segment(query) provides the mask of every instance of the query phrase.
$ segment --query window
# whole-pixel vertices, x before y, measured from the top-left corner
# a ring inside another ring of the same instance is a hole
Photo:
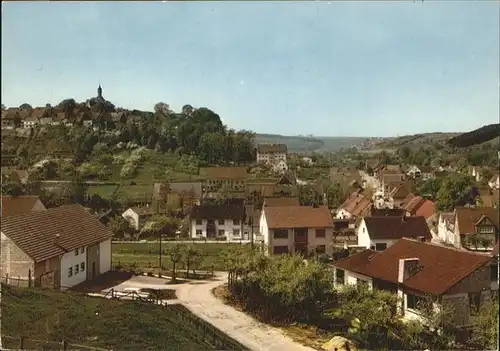
[[[273,231],[273,235],[274,239],[287,239],[288,237],[288,230],[286,229],[276,229]]]
[[[498,282],[498,265],[494,265],[490,267],[490,274],[491,282]]]
[[[238,237],[241,235],[240,229],[233,229],[233,236]]]
[[[407,303],[407,309],[411,309],[416,310],[420,309],[422,304],[425,300],[421,297],[413,294],[408,294],[406,295]]]
[[[225,235],[225,231],[223,229],[219,229],[221,230],[218,230],[218,236],[224,236]]]
[[[202,230],[196,230],[196,236],[202,236]]]
[[[79,266],[77,263],[74,267],[74,273],[75,275],[79,273]]]
[[[326,246],[324,245],[320,245],[316,246],[316,253],[321,254],[325,253],[326,251]]]
[[[82,272],[85,271],[85,262],[81,262],[80,267],[80,269]]]
[[[481,294],[479,293],[469,293],[469,303],[470,309],[471,311],[475,311],[477,312],[479,310],[481,298]]]
[[[79,252],[79,249],[76,249],[75,252],[75,256],[78,256]]]
[[[492,227],[479,227],[478,230],[479,228],[479,233],[485,234],[489,234],[494,233],[494,228]]]
[[[83,246],[80,250],[80,252],[82,255],[83,253],[84,255],[85,249]]]
[[[196,221],[196,225],[202,225],[202,220],[201,219],[197,219]]]
[[[70,267],[68,269],[68,277],[72,277],[73,273],[73,269],[74,268]]]
[[[387,244],[385,243],[376,243],[375,248],[376,251],[382,251],[386,249],[387,248]]]
[[[236,219],[234,220],[233,221],[233,225],[240,225],[240,220]]]
[[[316,229],[316,237],[319,238],[324,238],[325,236],[325,229]]]
[[[224,225],[224,223],[225,223],[223,219],[219,219],[218,222],[219,225]]]
[[[273,253],[276,254],[286,254],[290,251],[288,251],[288,246],[273,246]]]
[[[337,268],[336,269],[336,283],[341,285],[345,284],[345,271],[341,269]]]

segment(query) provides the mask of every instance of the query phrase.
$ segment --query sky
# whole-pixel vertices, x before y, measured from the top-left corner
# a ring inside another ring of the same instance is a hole
[[[186,104],[210,108],[231,128],[287,135],[344,136],[392,136],[429,132],[455,132],[468,131],[489,123],[499,123],[499,1],[429,1],[389,2],[158,2],[2,2],[1,102],[7,106],[18,106],[26,101],[33,106],[54,105],[67,98],[83,101],[96,95],[97,85],[102,84],[104,97],[119,107],[152,111],[157,102],[166,102],[177,112]]]

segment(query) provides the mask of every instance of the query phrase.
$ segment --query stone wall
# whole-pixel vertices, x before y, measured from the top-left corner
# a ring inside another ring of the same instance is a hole
[[[4,279],[7,274],[11,277],[20,277],[28,280],[30,269],[32,277],[34,276],[34,263],[15,243],[2,233],[1,236],[1,254],[0,277]]]

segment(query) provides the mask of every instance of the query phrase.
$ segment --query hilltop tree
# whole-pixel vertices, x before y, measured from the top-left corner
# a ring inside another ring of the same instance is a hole
[[[172,111],[170,108],[169,104],[162,102],[158,102],[154,107],[154,111],[155,113],[165,117],[170,115],[171,113],[172,115]]]
[[[187,116],[191,115],[194,110],[193,106],[192,106],[188,104],[182,107],[182,114],[187,115]]]
[[[27,103],[24,103],[19,106],[20,109],[31,110],[32,108],[32,106],[31,105]]]
[[[467,176],[462,174],[454,173],[444,179],[441,187],[437,193],[436,198],[436,206],[439,211],[452,211],[455,207],[473,203],[472,192],[472,180]]]

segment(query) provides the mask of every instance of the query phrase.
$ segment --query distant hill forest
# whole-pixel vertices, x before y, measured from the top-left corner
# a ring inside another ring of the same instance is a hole
[[[470,146],[484,143],[492,140],[496,138],[500,137],[500,123],[495,124],[490,124],[469,132],[461,134],[455,137],[451,138],[448,142],[449,145],[457,147],[466,147]]]

